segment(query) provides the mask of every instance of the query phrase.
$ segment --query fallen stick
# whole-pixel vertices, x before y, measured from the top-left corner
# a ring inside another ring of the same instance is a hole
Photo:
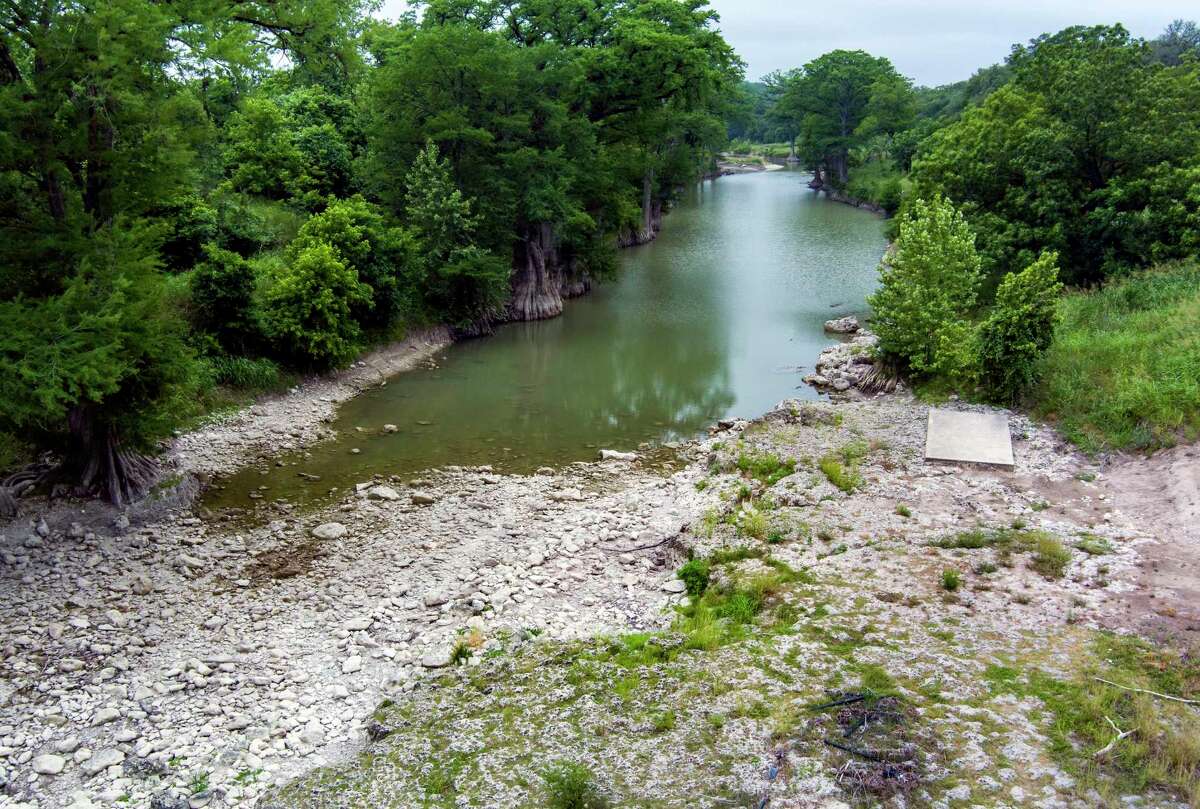
[[[1110,752],[1119,742],[1135,733],[1135,730],[1122,731],[1107,715],[1105,719],[1117,734],[1107,745],[1099,750],[1094,754],[1094,758],[1099,758]]]
[[[1200,700],[1188,699],[1145,689],[1121,685],[1117,683],[1097,677],[1092,678],[1102,683],[1124,690],[1147,694],[1165,699],[1190,705],[1200,705]]]
[[[820,705],[810,707],[809,710],[815,711],[824,710],[834,707],[860,702],[865,700],[865,695],[859,694],[849,696],[830,702]]]

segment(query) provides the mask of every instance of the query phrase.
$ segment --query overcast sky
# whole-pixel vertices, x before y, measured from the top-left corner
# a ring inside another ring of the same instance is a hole
[[[773,70],[794,68],[831,49],[861,49],[890,58],[900,72],[920,84],[938,85],[966,78],[977,68],[1003,60],[1012,44],[1074,24],[1123,22],[1136,36],[1154,37],[1174,18],[1200,18],[1200,5],[1193,0],[1045,0],[1038,2],[1006,2],[999,0],[853,0],[709,0],[721,16],[721,30],[747,64],[747,77],[754,80]],[[381,16],[393,17],[405,8],[405,0],[384,0]]]

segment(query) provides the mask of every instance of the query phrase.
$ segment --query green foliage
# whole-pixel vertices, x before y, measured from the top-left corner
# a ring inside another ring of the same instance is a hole
[[[678,578],[685,583],[687,594],[694,599],[700,597],[708,587],[710,572],[710,563],[704,559],[697,558],[687,561],[677,572]]]
[[[252,358],[240,356],[219,356],[205,359],[215,383],[243,390],[254,391],[271,391],[279,386],[283,375],[278,364],[268,358]]]
[[[958,570],[951,568],[945,568],[941,575],[941,587],[948,592],[954,592],[961,586],[961,575]]]
[[[899,233],[892,254],[880,265],[880,287],[869,299],[874,313],[873,327],[880,339],[879,351],[920,375],[945,375],[962,372],[972,364],[961,355],[964,345],[963,320],[974,306],[980,280],[980,260],[974,245],[974,237],[961,214],[945,199],[935,198],[928,201],[918,198],[901,219]]]
[[[360,196],[334,202],[304,223],[289,248],[293,255],[315,245],[324,244],[331,246],[339,258],[371,292],[369,300],[355,305],[353,313],[358,323],[368,326],[386,326],[406,310],[411,312],[415,307],[414,297],[420,294],[414,287],[420,280],[416,247],[408,233],[400,228],[388,226],[380,210]]]
[[[1040,381],[1033,394],[1037,414],[1054,420],[1070,439],[1090,452],[1106,449],[1153,449],[1200,435],[1200,267],[1194,262],[1169,265],[1115,282],[1098,291],[1071,293],[1060,301],[1061,321],[1040,368]]]
[[[1063,545],[1061,541],[1055,537],[1043,534],[1035,538],[1030,568],[1047,578],[1054,579],[1061,578],[1070,562],[1072,557],[1071,551]]]
[[[944,193],[960,206],[980,238],[985,273],[994,280],[1029,265],[1045,250],[1059,253],[1064,279],[1071,283],[1092,282],[1148,263],[1193,254],[1197,247],[1200,196],[1195,195],[1200,157],[1200,61],[1166,67],[1151,60],[1148,45],[1119,26],[1072,27],[1015,50],[1011,60],[1012,80],[954,123],[932,135],[913,164],[913,177],[921,194]]]
[[[584,765],[572,762],[561,761],[546,769],[542,774],[546,792],[544,805],[549,809],[608,809],[612,803],[599,792],[593,784],[592,772]]]
[[[214,336],[218,344],[227,351],[244,351],[257,339],[258,330],[253,303],[256,280],[249,263],[236,253],[210,244],[204,247],[204,261],[197,266],[191,277],[191,297],[192,319],[197,328]]]
[[[1195,660],[1167,648],[1151,646],[1136,638],[1101,634],[1069,679],[1034,669],[1025,673],[1007,667],[991,666],[983,675],[994,693],[1039,698],[1051,714],[1050,736],[1052,756],[1084,787],[1122,794],[1153,794],[1152,790],[1164,790],[1194,805],[1200,798],[1200,716],[1194,707],[1129,690],[1139,688],[1184,699],[1196,699],[1200,692],[1200,671]],[[1119,740],[1118,730],[1135,732]]]
[[[736,460],[736,466],[742,473],[771,486],[794,473],[796,464],[793,459],[782,459],[773,453],[748,453],[742,452]]]
[[[285,355],[310,367],[327,368],[349,361],[357,351],[360,329],[352,314],[354,308],[371,302],[371,289],[359,281],[356,273],[343,262],[332,246],[319,242],[298,251],[270,282],[264,301],[264,330]]]
[[[1062,287],[1058,280],[1057,255],[1048,252],[1020,273],[1007,275],[998,289],[995,303],[980,328],[979,345],[982,383],[992,399],[1007,404],[1013,403],[1035,383],[1042,356],[1051,343],[1058,316],[1058,300]]]

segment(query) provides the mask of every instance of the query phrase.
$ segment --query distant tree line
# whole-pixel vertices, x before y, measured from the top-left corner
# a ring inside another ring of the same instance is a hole
[[[257,388],[276,384],[286,369],[304,371],[346,364],[365,345],[422,324],[447,323],[466,334],[483,333],[502,320],[553,317],[567,298],[612,271],[616,246],[650,240],[678,187],[709,169],[726,136],[724,120],[743,66],[719,34],[707,3],[666,0],[431,0],[393,24],[371,20],[363,0],[140,0],[91,6],[35,0],[10,0],[0,8],[0,459],[13,442],[57,452],[61,465],[17,480],[22,488],[42,480],[123,503],[140,494],[153,475],[145,456],[156,440],[207,403],[206,392],[224,383]]]

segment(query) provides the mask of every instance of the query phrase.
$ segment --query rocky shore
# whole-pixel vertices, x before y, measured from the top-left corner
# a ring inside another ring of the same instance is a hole
[[[873,338],[851,317],[826,324],[845,341],[823,352],[810,382],[837,394],[836,403],[784,402],[759,420],[726,420],[665,464],[609,451],[599,460],[521,477],[453,466],[414,480],[377,476],[328,508],[250,528],[202,519],[184,497],[164,497],[135,523],[87,503],[30,510],[0,531],[0,807],[27,809],[147,806],[152,808],[422,806],[435,796],[495,807],[541,805],[544,763],[568,758],[586,766],[617,804],[635,794],[664,807],[750,805],[765,795],[788,807],[841,807],[848,801],[846,760],[808,743],[791,701],[814,699],[879,667],[920,716],[920,773],[906,789],[928,805],[952,806],[964,800],[1045,806],[1097,806],[1051,751],[1049,720],[1036,697],[1017,700],[981,691],[980,672],[1019,661],[1068,677],[1099,629],[1187,636],[1200,628],[1194,597],[1200,551],[1186,529],[1198,501],[1192,447],[1149,459],[1083,458],[1049,428],[1011,414],[1017,465],[1013,472],[936,466],[922,460],[926,404],[869,386]],[[318,380],[177,440],[173,452],[179,467],[208,475],[320,439],[337,403],[431,357],[450,337],[435,331],[368,358],[337,378]],[[690,558],[713,559],[713,586],[736,590],[745,577],[780,576],[758,607],[770,611],[727,638],[701,641],[678,610],[693,601],[679,568]],[[1062,550],[1054,576],[1046,575],[1032,545],[1044,541]],[[935,679],[955,718],[922,699]],[[1143,485],[1169,472],[1172,486]],[[965,582],[946,590],[947,569]],[[1175,805],[1162,795],[1140,805]]]
[[[425,772],[446,758],[440,750],[479,750],[475,708],[487,704],[460,691],[496,669],[559,654],[560,645],[670,630],[687,595],[675,572],[687,557],[749,542],[812,583],[797,605],[907,633],[913,639],[882,656],[892,675],[911,684],[948,665],[947,652],[927,636],[937,626],[955,626],[957,656],[972,670],[1009,655],[1032,654],[1092,628],[1132,626],[1148,607],[1133,597],[1152,540],[1115,508],[1105,472],[1066,447],[1053,431],[1013,416],[1018,468],[1011,473],[932,467],[921,460],[925,406],[902,394],[832,405],[788,402],[757,422],[729,422],[684,450],[671,472],[622,457],[529,476],[500,476],[485,468],[443,470],[417,481],[376,478],[328,510],[247,530],[207,523],[185,511],[140,527],[82,525],[60,512],[0,529],[0,621],[5,639],[0,681],[0,805],[8,807],[189,806],[310,806],[376,806],[369,795],[405,795],[397,805],[422,805],[433,783],[396,774]],[[679,730],[645,735],[613,708],[600,743],[577,744],[569,723],[595,721],[595,711],[546,713],[564,684],[554,667],[509,703],[540,712],[547,728],[535,746],[548,759],[578,751],[608,787],[633,782],[667,806],[699,806],[689,778],[642,783],[634,755],[652,741],[657,773],[689,768],[741,795],[759,788],[773,753],[770,716],[746,716],[713,737],[707,714],[657,690],[651,704],[630,696],[630,716],[670,710]],[[948,564],[972,574],[965,552],[933,547],[932,540],[979,526],[1007,526],[1019,522],[1062,538],[1068,549],[1086,535],[1102,555],[1072,551],[1063,576],[1050,581],[1020,563],[980,578],[952,601],[941,600],[938,576]],[[1048,759],[1034,701],[987,708],[1014,716],[993,730],[1029,757],[1019,771],[1002,769],[989,794],[999,798],[1036,787],[1047,805],[1075,805],[1070,780]],[[538,764],[505,760],[503,765],[463,753],[471,763],[452,789],[487,806],[531,805],[537,799]],[[837,806],[837,774],[815,758],[806,776],[773,786],[802,806]],[[799,657],[767,656],[774,672],[824,659],[814,685],[855,674],[857,657],[825,660],[822,641]],[[448,698],[465,711],[458,725],[403,724],[380,704],[433,713]],[[852,445],[859,484],[843,491],[817,461]],[[751,676],[744,648],[693,662],[714,677]],[[795,471],[768,486],[740,468],[766,454],[794,459]],[[742,487],[780,535],[748,536]],[[366,744],[406,765],[387,776],[353,758]],[[796,686],[767,678],[755,698],[774,698]],[[984,770],[998,766],[981,747],[975,758]],[[922,786],[932,797],[948,791],[932,781]],[[1156,610],[1172,605],[1170,592],[1160,591]],[[802,800],[815,784],[825,803]],[[323,792],[328,776],[345,787]]]

